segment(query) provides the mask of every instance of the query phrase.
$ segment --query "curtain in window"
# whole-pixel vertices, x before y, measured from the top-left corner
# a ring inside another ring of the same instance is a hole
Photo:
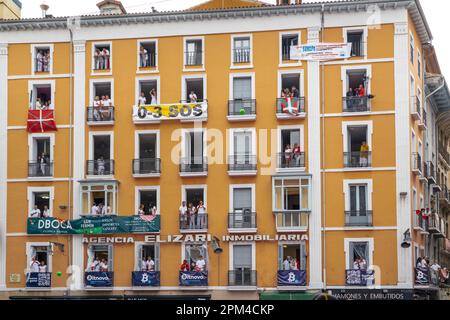
[[[233,85],[233,91],[234,99],[251,99],[251,78],[249,77],[244,77],[240,78],[234,78]]]
[[[251,269],[252,267],[252,246],[250,245],[237,245],[233,246],[233,263],[234,269],[238,269],[245,268]]]
[[[250,211],[252,207],[251,188],[240,188],[238,189],[234,189],[233,192],[233,199],[234,211],[241,211],[245,209],[250,209]]]

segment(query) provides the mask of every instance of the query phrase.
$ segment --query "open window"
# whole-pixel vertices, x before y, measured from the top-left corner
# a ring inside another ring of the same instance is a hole
[[[135,267],[135,271],[150,272],[160,271],[160,247],[158,243],[147,243],[143,244],[139,243],[136,248],[137,250],[136,260]]]
[[[137,141],[136,150],[136,158],[133,164],[133,174],[137,175],[156,174],[161,173],[160,169],[159,146],[159,132],[138,132],[136,137]]]
[[[92,63],[93,67],[93,70],[98,71],[107,70],[111,70],[112,68],[111,61],[112,63],[111,44],[109,43],[94,43],[93,46],[93,59]]]
[[[205,142],[205,132],[196,130],[197,131],[188,131],[184,132],[183,137],[182,153],[182,157],[180,165],[180,173],[203,173],[207,172],[207,160],[205,156],[206,149]]]
[[[137,213],[139,215],[154,215],[159,214],[159,201],[158,188],[154,187],[145,187],[139,188],[138,186],[137,191],[137,206],[138,204]]]
[[[182,102],[191,103],[202,102],[206,100],[206,76],[183,76],[183,85]]]
[[[291,47],[300,45],[299,44],[299,33],[293,33],[291,34],[287,33],[283,33],[281,36],[281,60],[284,61],[288,61],[293,60],[291,56]]]
[[[30,90],[30,110],[37,110],[54,109],[54,92],[53,83],[44,83],[32,83]]]
[[[344,141],[345,145],[344,159],[344,163],[345,167],[351,168],[360,167],[371,167],[371,148],[370,146],[371,134],[369,126],[366,124],[352,124],[345,127],[347,141]]]
[[[185,38],[184,42],[185,52],[185,61],[184,65],[187,66],[201,66],[204,64],[203,57],[204,49],[203,38]]]
[[[101,102],[104,105],[108,106],[112,106],[112,82],[108,81],[102,82],[97,81],[92,84],[92,95],[93,105],[95,106],[97,102]]]
[[[116,182],[105,183],[97,182],[82,182],[81,185],[81,193],[80,197],[81,205],[82,210],[81,215],[85,216],[92,215],[117,215],[117,198],[118,186]]]
[[[87,259],[86,272],[112,272],[114,264],[113,263],[113,245],[89,245],[87,248]]]
[[[43,218],[52,217],[53,189],[49,188],[49,189],[42,188],[29,188],[28,194],[29,208],[29,218]]]
[[[52,138],[51,136],[31,136],[31,149],[29,154],[30,158],[28,168],[28,177],[49,177],[53,176],[53,155],[52,151],[53,147]]]
[[[290,243],[278,243],[278,270],[288,271],[289,270],[306,270],[306,244],[303,242],[298,243],[294,243],[288,242]]]
[[[206,231],[208,227],[207,200],[206,202],[206,186],[197,186],[193,185],[191,186],[183,186],[182,193],[182,201],[185,201],[187,206],[187,213],[180,215],[180,230],[187,230]]]
[[[208,251],[206,243],[184,243],[184,260],[186,260],[190,267],[189,270],[194,271],[200,272],[208,270]]]
[[[52,246],[47,243],[27,243],[27,254],[28,264],[27,268],[28,272],[33,273],[48,273],[52,272]]]
[[[52,73],[53,67],[52,59],[53,51],[53,46],[49,45],[33,45],[32,47],[33,69],[34,73]]]
[[[137,103],[138,106],[145,105],[155,105],[160,103],[159,96],[160,89],[159,88],[159,81],[157,77],[147,78],[137,79],[138,92]]]
[[[347,31],[347,42],[352,44],[351,52],[351,56],[354,57],[364,57],[365,53],[364,52],[364,31],[362,30],[354,30],[350,31]]]
[[[303,142],[303,132],[301,127],[283,127],[279,129],[279,151],[277,159],[277,168],[282,169],[296,169],[305,167],[305,156]]]
[[[153,68],[157,67],[157,44],[156,40],[144,40],[138,42],[138,60],[139,68]]]
[[[91,145],[90,156],[91,160],[88,161],[87,175],[92,176],[108,176],[114,174],[114,164],[112,148],[112,134],[105,134],[97,133],[91,135]]]

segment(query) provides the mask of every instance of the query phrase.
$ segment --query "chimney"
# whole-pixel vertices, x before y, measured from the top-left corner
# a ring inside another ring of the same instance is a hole
[[[293,4],[297,5],[302,4],[302,0],[277,0],[277,5],[295,5]]]
[[[49,8],[49,4],[48,6],[45,1],[40,5],[40,6],[42,14],[42,18],[46,18],[47,16],[47,12]]]
[[[97,6],[100,10],[100,14],[104,15],[117,14],[125,14],[127,13],[124,7],[120,1],[110,0],[105,0],[98,3],[97,2]]]

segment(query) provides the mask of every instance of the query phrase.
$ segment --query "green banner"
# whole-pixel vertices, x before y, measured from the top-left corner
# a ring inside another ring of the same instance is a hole
[[[108,234],[151,233],[160,231],[160,215],[152,216],[149,215],[145,216],[104,216],[84,218],[73,220],[63,220],[56,218],[28,218],[27,233],[32,235],[35,234],[55,234],[59,235],[82,234]]]

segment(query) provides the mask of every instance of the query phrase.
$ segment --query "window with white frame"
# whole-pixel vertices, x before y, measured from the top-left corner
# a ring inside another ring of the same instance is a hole
[[[28,200],[29,206],[28,204],[29,209],[28,210],[30,218],[43,218],[52,217],[53,205],[53,197],[54,191],[53,187],[49,188],[43,187],[28,187]]]
[[[160,247],[159,243],[136,243],[136,252],[135,259],[136,257],[135,266],[135,271],[139,271],[150,272],[160,271]]]
[[[157,67],[157,52],[158,48],[156,40],[141,40],[139,41],[138,42],[138,64],[139,68],[153,68]]]
[[[234,129],[230,130],[230,157],[229,162],[231,170],[247,169],[252,170],[256,164],[256,134],[255,129],[249,128],[251,129]]]
[[[49,81],[29,81],[30,100],[29,98],[30,103],[29,108],[32,110],[43,110],[54,109],[55,87],[55,80]]]
[[[229,224],[229,228],[241,229],[244,228],[256,228],[255,200],[255,185],[230,185],[230,205]]]
[[[235,286],[256,286],[256,275],[255,268],[256,270],[255,251],[255,243],[243,243],[239,244],[235,243],[230,243],[230,250],[231,252],[229,280],[229,284]]]
[[[206,75],[185,76],[186,75],[182,77],[182,96],[181,103],[191,103],[202,102],[207,99],[206,94]]]
[[[138,106],[145,105],[155,105],[160,103],[159,95],[160,93],[159,81],[159,77],[140,77],[136,79],[136,84],[137,104]]]
[[[185,243],[183,247],[183,255],[184,259],[189,265],[189,270],[199,272],[208,271],[208,252],[207,243]]]
[[[159,187],[154,187],[151,186],[147,187],[136,187],[136,197],[137,215],[152,215],[154,216],[160,213],[159,208]]]
[[[279,141],[278,144],[277,167],[282,169],[293,168],[301,168],[305,166],[304,140],[303,133],[303,126],[284,126],[278,128]]]
[[[182,147],[181,151],[182,155],[181,163],[182,167],[182,172],[200,172],[204,171],[207,164],[206,157],[205,158],[206,150],[206,133],[202,130],[185,130],[182,137]]]
[[[246,63],[251,63],[252,60],[251,37],[250,35],[243,35],[241,36],[233,36],[232,38],[233,44],[232,42],[233,52],[233,63],[235,64]]]
[[[273,178],[273,211],[281,213],[286,212],[308,212],[312,209],[310,207],[311,185],[311,179],[308,175],[303,177],[277,177]]]
[[[185,61],[184,65],[187,66],[202,66],[204,63],[203,59],[204,51],[204,40],[201,36],[200,38],[185,38],[184,42],[185,52]]]
[[[412,33],[410,35],[410,60],[411,64],[414,64],[414,60],[415,44],[414,37]]]
[[[417,66],[417,70],[419,78],[421,77],[422,71],[422,63],[420,51],[418,51]]]
[[[112,107],[114,98],[113,95],[113,81],[108,79],[103,79],[101,80],[97,80],[91,81],[91,100],[92,106],[97,107]]]
[[[91,131],[90,138],[90,160],[88,160],[87,173],[88,176],[101,176],[106,175],[106,176],[114,174],[113,145],[113,133],[105,132],[98,132],[92,133]]]
[[[52,62],[53,54],[53,45],[47,44],[49,45],[43,44],[39,45],[32,45],[32,51],[33,69],[34,73],[52,73],[53,69],[53,60]]]
[[[52,259],[53,249],[51,243],[27,243],[27,257],[28,263],[27,268],[28,272],[33,273],[41,273],[52,272]]]
[[[280,242],[278,245],[278,270],[306,270],[306,261],[307,257],[306,252],[306,246],[305,242],[296,243],[290,242]]]
[[[345,206],[345,225],[351,227],[362,226],[372,226],[372,180],[344,180]]]
[[[29,136],[29,140],[30,146],[29,154],[28,177],[49,177],[53,176],[53,155],[54,139],[54,135],[34,134]]]
[[[281,60],[284,61],[293,60],[291,56],[291,47],[296,46],[298,46],[300,42],[300,35],[297,31],[296,33],[282,33],[281,36]]]
[[[158,173],[160,172],[159,139],[159,131],[136,131],[135,150],[135,159],[133,162],[133,174],[147,174]]]
[[[86,272],[113,272],[113,247],[112,243],[107,245],[88,245],[87,250],[87,259]]]
[[[364,41],[365,39],[364,34],[364,30],[348,30],[347,33],[347,43],[351,43],[352,47],[351,48],[351,57],[363,57],[365,56],[365,52],[364,48],[365,46]]]
[[[373,239],[345,239],[345,248],[347,260],[346,262],[347,270],[369,270],[373,262]]]
[[[81,206],[81,215],[87,216],[88,215],[117,215],[117,197],[118,187],[117,183],[113,182],[109,183],[95,182],[90,183],[81,183],[81,192],[80,196]]]
[[[112,68],[112,52],[111,43],[95,43],[93,44],[92,69],[95,71],[107,70],[111,70]]]

